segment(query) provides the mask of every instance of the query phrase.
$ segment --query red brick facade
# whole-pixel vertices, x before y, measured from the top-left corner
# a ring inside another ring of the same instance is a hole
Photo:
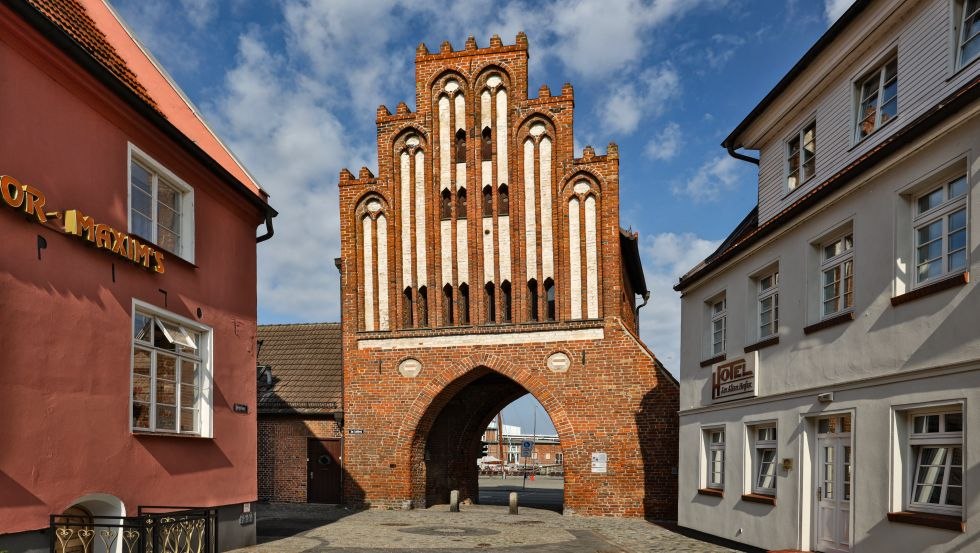
[[[556,426],[564,454],[566,512],[675,519],[678,385],[636,337],[634,299],[643,281],[627,278],[627,259],[620,240],[636,240],[619,229],[618,148],[611,143],[605,156],[586,146],[581,158],[573,157],[573,90],[567,83],[558,97],[542,86],[536,98],[527,98],[527,39],[521,32],[515,45],[504,46],[496,35],[483,50],[471,38],[460,53],[444,42],[439,53],[429,53],[423,44],[416,54],[417,113],[401,103],[393,115],[383,106],[377,111],[379,176],[362,167],[357,179],[345,169],[340,176],[345,428],[364,432],[348,435],[345,444],[345,501],[379,506],[428,505],[447,501],[451,488],[476,501],[477,460],[483,430],[502,407],[529,391],[541,402]],[[592,452],[607,452],[608,472],[591,472]]]

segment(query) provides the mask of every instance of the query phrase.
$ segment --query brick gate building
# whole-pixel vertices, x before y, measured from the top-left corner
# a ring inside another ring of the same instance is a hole
[[[520,32],[516,44],[506,46],[494,35],[488,48],[479,49],[472,37],[458,53],[445,41],[437,54],[420,45],[416,55],[416,113],[400,102],[394,114],[382,105],[377,112],[379,176],[363,167],[356,178],[346,169],[340,175],[345,413],[345,501],[380,506],[425,506],[448,501],[450,489],[460,489],[461,499],[477,499],[477,464],[481,435],[501,408],[530,391],[545,407],[561,438],[565,467],[565,512],[675,519],[678,385],[638,338],[636,295],[647,296],[635,234],[622,231],[619,219],[618,148],[612,143],[604,156],[587,146],[579,159],[573,155],[573,89],[567,83],[555,97],[544,85],[536,98],[527,98],[528,39]],[[606,453],[607,465],[592,466],[594,453]]]

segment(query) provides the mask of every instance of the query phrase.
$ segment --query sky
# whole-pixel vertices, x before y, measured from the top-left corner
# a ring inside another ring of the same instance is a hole
[[[279,212],[274,239],[259,245],[259,324],[339,320],[339,278],[333,260],[340,252],[337,184],[340,168],[377,170],[375,114],[381,103],[393,109],[402,100],[414,110],[414,54],[421,41],[434,52],[445,39],[460,50],[470,34],[485,48],[492,34],[499,34],[505,44],[513,44],[518,31],[526,31],[529,43],[529,94],[546,83],[555,94],[566,81],[574,85],[576,154],[587,144],[604,154],[608,143],[616,142],[620,148],[621,226],[640,232],[642,262],[651,299],[641,311],[641,337],[675,376],[679,374],[680,300],[672,288],[678,277],[711,253],[757,202],[755,166],[729,157],[719,144],[848,6],[851,0],[573,0],[569,1],[267,0],[109,0],[216,131],[270,195],[270,202]],[[504,412],[505,422],[531,429],[535,400],[527,396]]]

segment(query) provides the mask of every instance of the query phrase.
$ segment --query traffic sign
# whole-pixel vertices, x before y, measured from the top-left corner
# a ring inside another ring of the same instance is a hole
[[[534,448],[534,443],[530,440],[523,440],[521,446],[521,456],[526,458],[531,456],[531,454]]]

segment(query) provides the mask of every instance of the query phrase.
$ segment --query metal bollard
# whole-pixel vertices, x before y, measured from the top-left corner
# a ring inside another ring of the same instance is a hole
[[[460,512],[459,505],[459,490],[452,490],[450,496],[450,512]]]
[[[518,492],[511,492],[509,495],[509,514],[514,515],[518,514]]]

